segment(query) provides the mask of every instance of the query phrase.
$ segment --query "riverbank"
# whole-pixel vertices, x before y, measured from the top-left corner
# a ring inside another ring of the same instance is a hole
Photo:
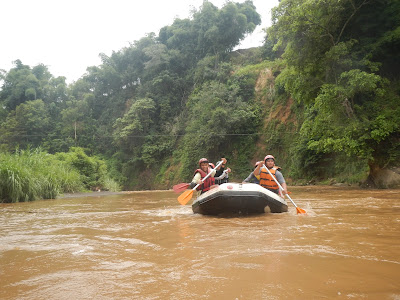
[[[89,191],[91,192],[75,193],[68,193],[62,194],[56,197],[57,199],[70,198],[88,197],[99,196],[103,196],[119,194],[125,194],[132,193],[129,191],[114,192],[108,191],[99,191],[95,192]]]
[[[121,191],[117,192],[107,191],[93,191],[78,193],[70,193],[62,194],[56,197],[57,199],[70,198],[89,197],[105,196],[112,195],[123,194],[142,193],[147,192],[151,192],[170,191],[168,190],[143,190],[139,191]],[[172,191],[172,189],[169,190]]]

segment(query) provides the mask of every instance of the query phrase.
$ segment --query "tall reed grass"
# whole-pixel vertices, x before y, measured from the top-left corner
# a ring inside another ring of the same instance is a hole
[[[78,171],[74,169],[65,162],[57,160],[54,156],[41,151],[39,148],[35,150],[17,150],[14,154],[4,153],[0,153],[0,202],[20,202],[31,201],[39,199],[54,199],[58,194],[66,192],[75,192],[84,190],[81,176]]]

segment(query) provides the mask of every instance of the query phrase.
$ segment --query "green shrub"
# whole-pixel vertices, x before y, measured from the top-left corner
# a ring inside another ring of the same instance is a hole
[[[52,155],[43,152],[39,149],[34,150],[17,150],[14,154],[4,153],[0,153],[0,202],[19,202],[32,201],[38,199],[53,199],[59,194],[65,192],[75,192],[83,189],[80,174],[66,163],[58,160]]]
[[[111,184],[113,180],[107,177],[107,167],[105,161],[95,156],[91,157],[86,154],[83,148],[77,147],[71,147],[69,152],[65,153],[58,153],[54,155],[58,160],[63,161],[74,168],[81,176],[82,182],[86,189],[93,190],[108,190],[107,186],[111,186],[113,190],[118,190],[118,185],[115,181]]]

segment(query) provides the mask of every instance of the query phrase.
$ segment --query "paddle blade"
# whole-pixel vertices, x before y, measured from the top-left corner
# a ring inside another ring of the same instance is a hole
[[[189,187],[189,184],[187,183],[181,183],[173,186],[173,190],[177,193],[179,193],[185,190]]]
[[[182,205],[186,205],[191,199],[193,195],[194,190],[188,190],[184,192],[178,197],[178,202]]]
[[[306,211],[298,207],[296,207],[297,214],[306,214]]]

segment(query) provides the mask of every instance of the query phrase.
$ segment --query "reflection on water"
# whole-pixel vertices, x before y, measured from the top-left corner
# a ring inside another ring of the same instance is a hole
[[[232,299],[400,299],[400,218],[399,190],[366,190],[332,187],[293,187],[291,195],[296,204],[307,211],[307,215],[297,215],[291,202],[288,213],[222,218],[193,214],[190,205],[180,207],[176,194],[171,191],[141,192],[104,196],[96,196],[0,205],[0,299]]]

